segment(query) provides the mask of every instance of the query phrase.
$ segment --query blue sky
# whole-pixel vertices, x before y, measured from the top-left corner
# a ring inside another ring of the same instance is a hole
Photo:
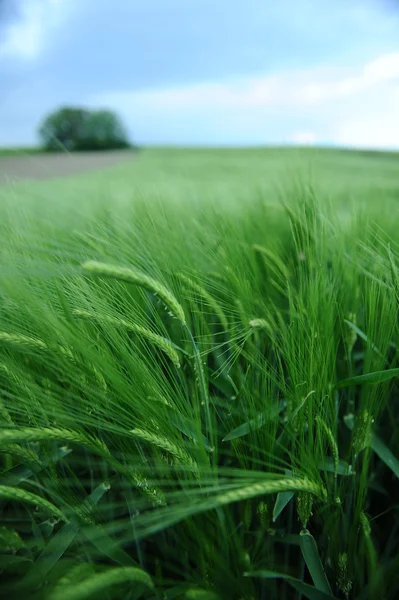
[[[189,144],[232,145],[303,143],[399,148],[399,2],[394,0],[232,0],[61,0],[0,0],[0,146],[35,144],[37,126],[45,113],[61,105],[71,104],[115,109],[123,119],[133,140],[140,144]]]

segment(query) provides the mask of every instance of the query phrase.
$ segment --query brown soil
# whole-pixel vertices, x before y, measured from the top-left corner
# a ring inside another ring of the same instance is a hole
[[[37,154],[13,156],[0,156],[0,183],[29,179],[47,179],[65,176],[80,172],[100,170],[102,168],[114,165],[123,161],[131,160],[133,155],[131,151],[114,151],[110,152],[93,152],[70,154],[65,153],[55,154]]]

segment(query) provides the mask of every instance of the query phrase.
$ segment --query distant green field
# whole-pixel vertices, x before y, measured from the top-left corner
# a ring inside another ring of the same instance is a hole
[[[230,150],[155,148],[143,150],[128,162],[99,171],[46,181],[23,181],[0,186],[0,515],[0,564],[4,597],[62,600],[79,598],[222,600],[399,598],[399,535],[399,359],[399,154],[307,148],[242,149]]]
[[[21,156],[29,154],[37,154],[42,152],[41,148],[35,147],[22,148],[24,147],[20,148],[0,148],[0,157],[3,156]]]

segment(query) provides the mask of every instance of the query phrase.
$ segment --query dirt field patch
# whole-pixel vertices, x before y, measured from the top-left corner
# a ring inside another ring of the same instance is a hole
[[[105,167],[111,166],[120,162],[131,160],[133,156],[132,151],[114,151],[112,152],[94,152],[70,154],[65,153],[57,154],[42,154],[19,156],[6,156],[0,157],[0,183],[29,179],[46,179],[65,176],[79,172],[100,170]]]

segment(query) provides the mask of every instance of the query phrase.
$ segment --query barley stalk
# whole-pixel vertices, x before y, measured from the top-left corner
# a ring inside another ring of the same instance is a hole
[[[106,263],[94,261],[87,261],[81,267],[88,273],[94,275],[108,277],[143,287],[157,296],[161,299],[175,317],[185,326],[186,321],[183,309],[175,297],[164,285],[139,271]]]
[[[219,304],[207,290],[189,277],[185,275],[180,273],[177,277],[190,288],[199,296],[203,298],[218,318],[225,331],[227,331],[229,327],[228,322],[224,313],[222,309]]]
[[[214,446],[214,437],[211,418],[208,392],[203,367],[201,361],[201,357],[195,340],[189,328],[186,323],[185,327],[193,348],[194,358],[194,367],[199,385],[200,392],[202,397],[202,403],[204,407],[205,417],[205,425],[207,437],[209,438],[213,448]]]
[[[265,532],[269,529],[270,523],[270,518],[268,506],[264,501],[260,501],[257,506],[257,514],[260,522],[261,530]]]
[[[246,529],[247,530],[249,530],[251,525],[252,519],[252,505],[251,501],[247,501],[244,505],[243,516],[243,522]]]
[[[15,500],[28,503],[41,508],[53,514],[65,522],[69,522],[64,514],[54,505],[50,502],[34,494],[22,489],[8,486],[0,485],[0,498],[13,501]]]
[[[180,366],[180,361],[179,356],[171,341],[164,337],[154,333],[150,330],[146,328],[119,318],[116,318],[103,315],[98,315],[84,310],[76,309],[72,311],[75,316],[86,319],[95,321],[100,323],[107,323],[116,327],[120,327],[139,335],[155,345],[166,354],[178,369]]]

